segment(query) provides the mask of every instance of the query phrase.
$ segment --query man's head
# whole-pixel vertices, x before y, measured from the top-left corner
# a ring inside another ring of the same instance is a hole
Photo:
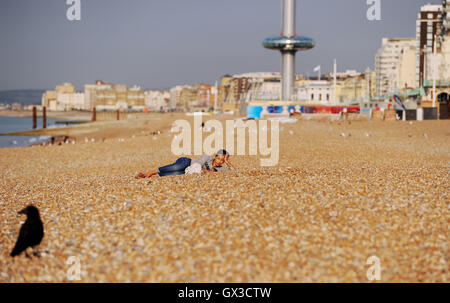
[[[229,153],[226,150],[222,149],[215,154],[214,160],[215,166],[220,166],[227,161],[229,157]]]

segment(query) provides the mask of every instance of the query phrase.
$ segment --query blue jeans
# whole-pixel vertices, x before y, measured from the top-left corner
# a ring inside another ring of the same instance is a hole
[[[180,157],[182,158],[177,159],[175,163],[166,166],[160,167],[158,169],[158,176],[163,177],[163,176],[174,175],[180,175],[185,174],[185,169],[189,166],[191,165],[191,159],[184,157]]]

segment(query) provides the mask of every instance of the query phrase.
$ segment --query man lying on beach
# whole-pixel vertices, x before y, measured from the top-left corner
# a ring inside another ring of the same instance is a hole
[[[135,177],[138,179],[142,178],[157,177],[161,177],[171,175],[183,175],[188,167],[197,162],[200,165],[202,172],[207,173],[216,172],[220,172],[232,170],[236,170],[234,166],[229,162],[229,153],[225,150],[221,149],[214,156],[206,155],[202,156],[200,160],[193,160],[189,158],[183,157],[177,159],[175,163],[166,166],[160,167],[156,170],[146,173],[140,173]],[[224,163],[228,167],[221,167]]]

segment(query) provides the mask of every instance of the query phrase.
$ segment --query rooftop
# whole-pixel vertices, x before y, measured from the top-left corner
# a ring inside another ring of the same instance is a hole
[[[442,10],[443,6],[440,4],[429,4],[431,3],[424,5],[421,8],[421,12],[438,12]]]

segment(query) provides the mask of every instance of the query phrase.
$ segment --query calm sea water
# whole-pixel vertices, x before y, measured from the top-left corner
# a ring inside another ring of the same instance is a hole
[[[32,130],[32,117],[4,117],[0,116],[0,133],[7,133],[23,131]],[[11,147],[21,147],[33,144],[41,143],[50,139],[50,137],[44,136],[37,137],[29,136],[0,136],[0,148]],[[56,127],[55,120],[47,118],[47,127],[50,128]],[[37,122],[38,129],[42,127],[42,119],[38,117]]]

